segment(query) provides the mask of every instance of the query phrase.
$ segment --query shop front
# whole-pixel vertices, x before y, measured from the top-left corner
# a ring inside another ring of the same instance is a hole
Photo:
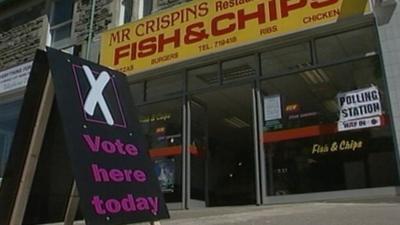
[[[389,98],[381,56],[380,43],[373,14],[369,10],[368,1],[354,1],[350,7],[343,1],[316,1],[310,5],[291,5],[287,7],[273,4],[277,1],[252,1],[239,5],[219,4],[211,5],[211,1],[195,1],[179,8],[175,8],[136,23],[106,32],[102,38],[102,63],[126,72],[129,76],[132,94],[141,114],[140,121],[145,131],[151,155],[154,161],[161,186],[170,208],[193,208],[197,207],[288,202],[363,196],[371,194],[395,194],[395,187],[399,185],[398,165]],[[189,9],[193,13],[179,19],[178,25],[169,24],[166,28],[161,24],[157,29],[151,26]],[[133,39],[131,35],[135,31],[148,31]],[[192,36],[182,36],[180,32],[186,29]],[[275,7],[281,11],[279,15],[270,11]],[[194,22],[189,21],[190,15],[195,16]],[[228,33],[219,37],[219,31]],[[262,15],[269,23],[265,25]],[[270,10],[264,14],[264,7]],[[162,29],[170,29],[166,34]]]

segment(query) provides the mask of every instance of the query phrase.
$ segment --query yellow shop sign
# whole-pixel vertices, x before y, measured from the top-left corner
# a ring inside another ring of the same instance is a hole
[[[370,14],[369,0],[197,0],[153,15],[132,23],[104,32],[101,36],[101,54],[100,63],[120,71],[131,74],[173,63],[260,41],[319,26],[336,22],[341,19],[356,15]]]

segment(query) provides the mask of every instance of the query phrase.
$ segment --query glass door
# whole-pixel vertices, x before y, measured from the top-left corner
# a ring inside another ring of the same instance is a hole
[[[191,105],[191,141],[190,145],[191,171],[191,199],[205,201],[206,206],[216,206],[250,204],[256,204],[255,173],[253,124],[252,93],[252,89],[251,85],[243,85],[236,87],[224,88],[199,94],[193,95]]]
[[[188,144],[188,166],[190,172],[189,179],[190,186],[188,191],[190,198],[188,208],[206,207],[206,202],[209,202],[207,181],[208,179],[208,127],[207,104],[198,99],[191,99],[190,103],[189,118],[190,123],[189,128],[190,134],[188,140],[190,140]]]

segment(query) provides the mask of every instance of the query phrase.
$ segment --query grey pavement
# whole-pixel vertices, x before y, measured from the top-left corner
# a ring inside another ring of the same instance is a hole
[[[169,224],[180,225],[220,225],[224,224],[237,225],[241,224],[250,225],[400,225],[400,203],[305,203],[301,204],[281,205],[262,207],[238,207],[234,209],[225,210],[224,208],[211,209],[216,212],[214,215],[203,213],[204,210],[194,210],[187,212],[172,212],[172,219],[168,221],[161,221],[165,225]],[[194,219],[184,214],[195,215]]]
[[[218,207],[214,208],[196,209],[185,211],[171,211],[171,220],[160,221],[162,225],[223,225],[227,224],[232,225],[400,225],[400,197],[385,197],[387,198],[357,199],[348,199],[326,202],[319,202],[294,204],[259,206]]]
[[[350,200],[339,202],[319,202],[278,205],[256,206],[219,207],[211,208],[195,209],[183,211],[170,211],[171,219],[161,221],[161,225],[223,225],[227,224],[232,225],[400,225],[400,198],[391,198],[384,199]],[[150,223],[140,223],[140,225],[145,225]],[[81,225],[84,223],[76,223],[76,225]]]

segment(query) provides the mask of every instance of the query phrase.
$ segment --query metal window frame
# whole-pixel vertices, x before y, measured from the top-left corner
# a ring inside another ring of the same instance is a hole
[[[55,10],[55,1],[48,3],[50,8],[49,13],[50,34],[53,35],[53,32],[57,29],[64,26],[69,25],[70,29],[71,29],[68,37],[55,41],[54,42],[54,38],[52,38],[51,43],[52,46],[60,48],[64,48],[68,46],[72,45],[73,19],[74,11],[76,3],[74,0],[72,3],[72,9],[73,11],[71,15],[71,18],[60,23],[55,24],[51,25],[54,18]]]

